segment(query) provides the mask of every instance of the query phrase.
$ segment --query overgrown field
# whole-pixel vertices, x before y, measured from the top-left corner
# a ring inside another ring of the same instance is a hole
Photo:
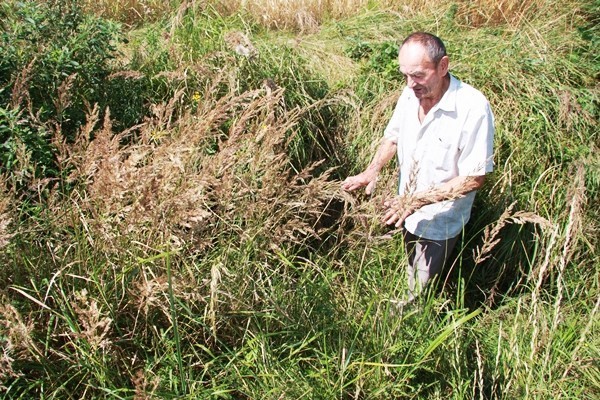
[[[600,186],[599,133],[600,5],[594,0],[463,1],[385,0],[276,1],[8,0],[0,4],[0,372],[2,398],[43,399],[593,399],[600,397],[600,271],[598,201]],[[495,168],[477,198],[473,215],[454,254],[455,262],[414,308],[399,313],[393,302],[405,291],[405,254],[400,240],[379,223],[382,201],[396,191],[396,167],[387,168],[374,196],[341,192],[340,181],[363,168],[370,160],[403,85],[396,60],[399,41],[416,29],[439,34],[449,49],[452,73],[485,92],[496,116]]]

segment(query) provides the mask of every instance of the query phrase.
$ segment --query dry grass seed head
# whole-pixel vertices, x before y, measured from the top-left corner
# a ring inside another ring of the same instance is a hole
[[[2,353],[0,356],[0,392],[7,390],[7,387],[2,384],[7,381],[12,378],[17,378],[23,375],[22,373],[15,371],[13,367],[14,359],[10,356],[9,349],[2,345],[3,349]]]
[[[35,170],[31,168],[33,164],[32,159],[32,152],[24,142],[19,138],[15,138],[16,144],[14,152],[15,154],[15,161],[12,167],[12,173],[9,179],[13,181],[13,185],[17,183],[21,184],[35,182]]]
[[[59,86],[57,90],[57,95],[53,99],[53,103],[57,114],[60,118],[63,112],[71,105],[72,99],[72,95],[71,90],[74,84],[77,77],[77,73],[75,73],[68,76]]]
[[[485,227],[483,238],[483,244],[474,250],[474,258],[476,265],[491,257],[491,252],[496,245],[501,242],[500,232],[505,225],[512,224],[516,224],[523,225],[527,223],[531,223],[539,226],[544,230],[548,230],[553,226],[550,222],[544,218],[532,212],[521,211],[513,212],[515,202],[507,208],[496,222]]]
[[[257,0],[251,1],[244,1],[239,4],[238,8],[242,8],[247,11],[256,18],[259,23],[269,28],[284,29],[294,29],[303,32],[311,32],[315,30],[320,23],[322,18],[327,10],[321,3],[309,0],[304,0],[292,2],[277,0],[263,1]]]
[[[137,80],[141,79],[145,77],[145,75],[138,71],[131,70],[127,71],[118,71],[110,74],[107,78],[108,80],[119,79],[126,79]]]
[[[36,349],[35,345],[31,336],[34,326],[32,320],[25,323],[21,315],[17,309],[3,299],[3,303],[0,306],[0,328],[3,338],[3,347],[8,350],[11,354],[15,354],[21,357],[26,357],[27,353]]]
[[[10,239],[14,236],[14,233],[10,232],[10,227],[12,220],[12,205],[14,201],[13,197],[6,188],[6,184],[3,177],[0,177],[0,250],[5,247],[10,243]]]
[[[304,192],[317,193],[316,182],[326,182],[325,176],[319,179],[312,177],[315,166],[310,166],[305,170],[295,174],[290,171],[290,161],[285,151],[285,143],[292,138],[288,134],[293,131],[302,111],[296,110],[279,113],[277,112],[282,94],[282,90],[277,90],[269,96],[262,96],[255,99],[246,107],[230,128],[227,140],[223,142],[220,151],[212,157],[207,158],[202,168],[207,174],[220,177],[214,192],[218,196],[216,204],[225,220],[238,221],[244,224],[252,221],[259,224],[253,227],[263,234],[269,231],[280,233],[279,238],[291,239],[296,237],[295,232],[301,234],[311,234],[310,225],[301,221],[313,211],[309,211],[316,202],[322,206],[323,196],[305,196]],[[307,191],[309,182],[312,182],[313,188]],[[247,225],[242,229],[248,234]],[[243,216],[243,221],[239,221],[239,216]]]
[[[167,15],[172,11],[171,2],[167,2],[160,0],[82,0],[82,7],[85,11],[111,19],[117,20],[125,24],[132,26],[137,25],[142,21],[155,20]],[[189,3],[188,0],[183,3]]]
[[[22,316],[15,307],[8,303],[7,299],[3,298],[0,307],[0,343],[2,350],[0,357],[0,391],[7,389],[1,384],[11,378],[17,378],[23,374],[14,370],[13,365],[15,359],[23,360],[27,360],[31,359],[33,355],[41,354],[33,341],[32,336],[34,325],[32,321],[24,322]]]
[[[94,130],[99,121],[99,108],[96,103],[92,109],[88,108],[86,115],[86,124],[79,130],[74,143],[68,143],[62,134],[59,130],[54,130],[52,138],[52,143],[57,151],[58,167],[66,171],[71,171],[67,181],[73,182],[84,177],[88,179],[88,160],[87,153]]]
[[[234,0],[226,2],[217,2],[216,9],[225,14],[231,14],[237,12],[241,9],[253,16],[258,23],[269,28],[284,29],[293,29],[298,31],[311,32],[316,30],[323,21],[329,18],[338,19],[355,15],[369,6],[372,2],[365,0],[300,0],[292,2],[285,0]],[[525,1],[513,0],[492,1],[488,0],[477,0],[475,1],[461,1],[456,4],[456,17],[458,21],[467,23],[471,26],[479,26],[503,24],[514,26],[519,26],[525,21],[529,21],[540,13],[552,11],[548,9],[546,2],[539,0],[529,0]],[[403,17],[427,14],[439,13],[439,9],[444,10],[455,3],[449,2],[433,2],[425,0],[380,0],[376,2],[379,8],[401,13]]]
[[[322,202],[329,201],[334,191],[326,185],[326,177],[312,178],[313,166],[298,174],[293,172],[286,150],[287,143],[294,138],[297,123],[306,109],[286,110],[283,106],[283,88],[265,88],[238,94],[232,93],[216,99],[208,86],[196,111],[177,114],[182,92],[178,92],[170,102],[154,108],[155,116],[139,128],[139,142],[120,145],[121,134],[113,134],[108,115],[101,130],[90,132],[97,122],[97,109],[93,110],[75,145],[62,152],[67,167],[74,165],[71,179],[84,183],[85,194],[78,199],[84,201],[79,207],[90,216],[87,224],[106,238],[132,234],[150,240],[181,242],[190,233],[204,241],[214,236],[215,225],[250,236],[259,233],[272,237],[275,232],[281,233],[275,240],[300,240],[303,236],[315,234],[311,229],[317,215],[323,210]],[[204,148],[217,145],[214,153],[205,153]],[[152,138],[158,130],[164,132],[158,140]],[[226,121],[231,122],[226,132],[222,129]],[[227,79],[227,75],[216,75],[217,80]],[[306,184],[314,179],[309,190]]]
[[[75,336],[79,339],[85,340],[91,347],[95,351],[100,349],[105,350],[109,347],[111,343],[108,337],[112,324],[112,319],[106,316],[104,316],[98,305],[97,300],[90,298],[86,289],[75,293],[75,298],[72,304],[73,309],[77,315],[80,326],[80,331]]]
[[[139,314],[140,310],[144,316],[148,317],[150,310],[158,307],[165,315],[169,316],[169,308],[164,304],[167,304],[168,281],[166,276],[159,276],[157,277],[152,274],[149,278],[146,273],[141,275],[140,279],[134,283],[132,288],[130,290],[130,294]]]
[[[134,400],[149,400],[158,399],[159,397],[154,394],[158,388],[160,384],[160,377],[156,375],[153,375],[152,378],[148,378],[148,374],[150,374],[150,372],[139,369],[132,378],[132,382],[135,389]]]
[[[14,83],[11,94],[11,99],[10,103],[12,109],[18,109],[23,103],[30,104],[29,85],[29,80],[33,77],[32,73],[35,64],[37,60],[34,57],[30,62],[14,79]]]
[[[531,22],[532,19],[543,12],[547,12],[546,2],[539,0],[503,0],[498,2],[487,0],[477,0],[466,2],[460,2],[458,7],[457,16],[471,25],[476,27],[502,24],[506,24],[515,27],[519,26],[524,22]]]

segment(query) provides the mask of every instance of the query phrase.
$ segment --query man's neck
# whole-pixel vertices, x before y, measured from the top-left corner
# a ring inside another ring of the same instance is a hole
[[[450,85],[450,75],[448,74],[443,80],[440,88],[435,95],[429,98],[424,98],[420,100],[420,104],[426,115],[442,98],[448,89]]]

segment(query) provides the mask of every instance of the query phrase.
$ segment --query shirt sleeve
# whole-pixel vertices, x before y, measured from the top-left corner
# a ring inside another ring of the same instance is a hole
[[[458,172],[460,176],[480,176],[493,171],[493,144],[495,128],[494,127],[494,117],[487,99],[484,104],[471,110],[465,122],[463,133],[463,141],[458,163]]]

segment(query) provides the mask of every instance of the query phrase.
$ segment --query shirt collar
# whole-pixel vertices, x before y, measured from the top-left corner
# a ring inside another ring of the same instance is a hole
[[[434,107],[436,109],[440,109],[444,111],[451,112],[456,111],[456,98],[459,85],[459,80],[450,74],[450,83],[448,88],[441,99]]]

